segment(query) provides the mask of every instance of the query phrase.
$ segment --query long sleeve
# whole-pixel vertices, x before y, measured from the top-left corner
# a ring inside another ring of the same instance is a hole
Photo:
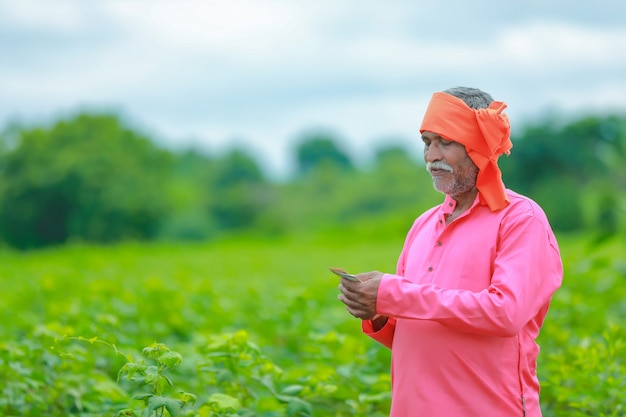
[[[389,349],[392,349],[393,342],[393,338],[395,330],[396,319],[392,317],[389,317],[387,322],[379,331],[374,331],[372,321],[370,320],[362,320],[362,331],[367,335],[373,339]]]
[[[377,307],[379,314],[400,318],[424,320],[432,320],[459,331],[504,337],[514,335],[546,305],[561,282],[562,270],[558,249],[553,237],[543,222],[533,216],[524,215],[516,217],[503,226],[493,265],[493,271],[490,284],[480,291],[446,288],[430,283],[417,283],[398,275],[384,275],[379,289]]]

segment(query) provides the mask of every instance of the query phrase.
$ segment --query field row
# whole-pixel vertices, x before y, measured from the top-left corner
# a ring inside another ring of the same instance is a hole
[[[194,416],[251,415],[274,416],[293,415],[384,416],[389,408],[389,352],[360,334],[360,327],[337,300],[337,279],[327,269],[336,265],[352,271],[393,270],[403,240],[391,241],[354,242],[338,236],[321,241],[261,241],[246,239],[182,246],[173,244],[96,247],[73,246],[38,252],[0,252],[0,282],[5,294],[0,300],[1,335],[0,352],[0,415],[39,416],[149,415],[154,412]],[[626,264],[622,256],[624,239],[594,242],[581,238],[561,238],[566,274],[563,287],[557,292],[539,341],[542,348],[539,365],[544,416],[623,416],[626,391],[624,353],[626,337]]]

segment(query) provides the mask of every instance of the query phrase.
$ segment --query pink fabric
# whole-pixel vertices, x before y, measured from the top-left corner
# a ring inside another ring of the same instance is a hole
[[[510,205],[497,212],[492,212],[476,198],[472,207],[453,222],[446,226],[444,216],[455,208],[455,201],[447,196],[443,204],[428,211],[418,218],[409,232],[398,262],[396,274],[384,274],[378,292],[377,313],[391,318],[379,332],[374,332],[370,321],[363,321],[363,332],[392,350],[392,417],[422,416],[433,417],[461,416],[466,417],[522,417],[537,417],[541,416],[536,361],[540,349],[535,341],[548,310],[550,299],[562,281],[562,267],[558,246],[544,213],[532,200],[507,190]]]

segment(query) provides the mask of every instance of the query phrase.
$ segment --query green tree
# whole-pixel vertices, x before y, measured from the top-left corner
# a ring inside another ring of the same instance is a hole
[[[173,155],[173,163],[172,176],[168,182],[166,191],[171,208],[165,219],[160,232],[160,238],[167,240],[203,240],[213,237],[217,231],[217,226],[208,209],[211,192],[209,185],[214,177],[218,160],[198,150],[190,149]]]
[[[605,234],[616,232],[619,224],[618,218],[623,215],[619,201],[625,186],[621,166],[625,154],[626,118],[615,116],[599,117],[592,116],[565,123],[555,119],[527,128],[518,136],[513,138],[514,147],[510,158],[501,158],[500,163],[507,186],[537,199],[544,207],[555,228],[559,230],[570,230],[581,229],[586,226],[600,227]]]
[[[210,215],[219,230],[241,230],[253,228],[261,215],[272,202],[272,189],[266,180],[258,164],[252,157],[242,150],[234,149],[217,161],[208,184],[210,194],[208,206]]]
[[[145,239],[154,237],[167,208],[161,189],[169,174],[170,154],[159,149],[146,138],[125,127],[117,116],[111,115],[98,115],[80,114],[66,120],[60,121],[50,128],[21,129],[12,148],[5,153],[1,176],[0,225],[5,241],[18,248],[30,248],[62,243],[70,239],[103,242],[110,242],[126,238]]]
[[[348,171],[353,169],[353,165],[347,154],[338,147],[337,140],[331,134],[322,132],[315,132],[317,133],[308,134],[302,137],[296,148],[295,152],[297,167],[297,174],[302,175],[307,174],[313,170],[321,168],[322,170],[326,166],[331,165],[343,171]]]

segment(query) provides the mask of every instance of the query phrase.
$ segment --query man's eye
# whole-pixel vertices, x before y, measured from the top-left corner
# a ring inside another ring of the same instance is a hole
[[[452,144],[453,143],[452,141],[442,140],[441,141],[442,146],[448,146]]]

